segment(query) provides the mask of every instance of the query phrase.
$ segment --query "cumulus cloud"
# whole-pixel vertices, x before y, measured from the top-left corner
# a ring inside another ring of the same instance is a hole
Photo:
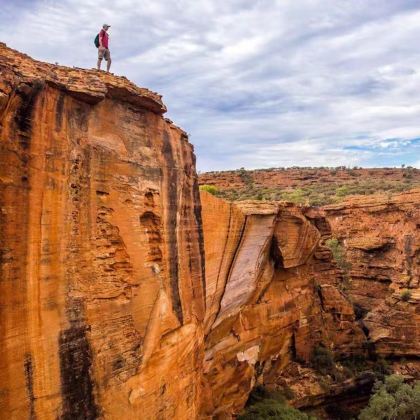
[[[113,71],[162,94],[169,108],[169,116],[189,132],[197,150],[199,170],[303,165],[308,166],[326,165],[394,166],[419,164],[420,112],[420,51],[418,47],[420,10],[418,1],[384,0],[300,0],[156,0],[149,2],[134,0],[117,0],[108,6],[93,0],[0,0],[0,40],[39,59],[82,67],[94,67],[96,58],[93,39],[103,22],[111,23],[111,50],[113,57]]]

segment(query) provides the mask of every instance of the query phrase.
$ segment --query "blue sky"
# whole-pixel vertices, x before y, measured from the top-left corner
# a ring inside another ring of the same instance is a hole
[[[420,1],[375,0],[116,0],[109,2],[95,0],[0,0],[0,40],[38,59],[65,65],[90,68],[95,65],[96,53],[93,40],[103,22],[110,23],[110,47],[113,58],[112,71],[162,94],[169,109],[168,116],[188,132],[197,154],[199,171],[288,166],[399,166],[403,164],[420,167]]]

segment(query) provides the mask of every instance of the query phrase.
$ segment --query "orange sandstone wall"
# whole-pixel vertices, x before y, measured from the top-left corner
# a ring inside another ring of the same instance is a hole
[[[203,415],[224,417],[241,411],[253,387],[258,384],[275,387],[291,386],[295,395],[293,404],[297,406],[314,406],[329,398],[329,392],[337,395],[345,391],[343,384],[332,383],[328,392],[320,386],[320,378],[307,364],[314,346],[322,342],[340,359],[355,354],[397,358],[405,357],[406,361],[395,367],[397,371],[418,377],[419,333],[420,191],[414,190],[400,195],[351,198],[341,204],[317,208],[298,207],[291,204],[259,201],[225,202],[205,192],[201,193],[206,261],[206,299],[207,303],[203,399]],[[326,242],[333,237],[337,238],[343,248],[344,270],[335,260]],[[348,381],[348,385],[358,387],[357,382]],[[408,291],[408,298],[401,297]]]
[[[204,192],[201,194],[207,270],[206,275],[206,300],[208,304],[205,347],[203,401],[203,415],[210,417],[219,415],[223,417],[240,411],[244,405],[252,388],[259,383],[279,385],[288,365],[295,360],[308,361],[313,346],[321,342],[327,344],[339,357],[362,351],[365,337],[355,318],[352,306],[343,293],[338,289],[340,274],[332,261],[331,253],[323,242],[331,233],[322,213],[286,204],[259,202],[227,203]]]
[[[348,274],[350,278],[348,294],[358,307],[370,342],[378,354],[397,357],[416,358],[420,355],[420,239],[420,190],[415,190],[390,197],[380,195],[372,197],[355,197],[341,204],[325,207],[326,216],[332,228],[332,235],[338,238],[345,248],[347,261],[351,266]],[[407,293],[407,300],[402,299],[403,293]]]
[[[0,44],[0,414],[11,418],[70,419],[119,418],[168,419],[228,418],[242,409],[252,388],[259,383],[274,387],[288,385],[293,387],[295,406],[307,406],[327,396],[317,376],[305,365],[314,346],[322,342],[339,358],[372,350],[382,356],[419,357],[419,191],[392,197],[354,199],[321,209],[257,201],[229,203],[203,192],[200,201],[193,149],[184,132],[162,117],[166,110],[159,95],[131,84],[127,79],[99,72],[60,67],[37,62]],[[351,269],[346,274],[337,265],[325,241],[334,236],[343,244]],[[405,289],[410,291],[408,300],[401,297]]]
[[[92,71],[64,68],[37,62],[0,44],[0,381],[0,413],[9,418],[72,419],[115,418],[194,418],[198,416],[203,350],[203,325],[205,310],[202,227],[193,149],[184,132],[162,117],[165,108],[158,95],[135,86],[123,78]]]

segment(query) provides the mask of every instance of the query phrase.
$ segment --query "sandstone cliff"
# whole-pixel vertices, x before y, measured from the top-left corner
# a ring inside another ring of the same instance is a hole
[[[338,205],[325,207],[326,217],[332,228],[332,235],[340,240],[346,251],[346,258],[349,264],[348,273],[349,278],[348,293],[358,310],[370,342],[378,354],[391,357],[417,358],[420,354],[420,314],[419,310],[420,294],[420,189],[395,196],[356,197]]]
[[[340,358],[363,351],[364,335],[355,317],[352,305],[339,288],[340,277],[330,252],[323,240],[331,235],[327,222],[320,212],[309,209],[301,209],[289,204],[254,202],[227,203],[204,192],[202,196],[204,234],[206,257],[206,349],[204,365],[205,383],[203,399],[203,413],[212,416],[239,412],[245,403],[252,388],[258,383],[280,387],[289,364],[293,361],[309,362],[312,349],[322,342]]]
[[[17,419],[30,418],[48,419],[137,418],[141,412],[143,418],[196,418],[198,414],[203,343],[202,324],[204,317],[204,260],[201,217],[193,150],[184,132],[162,117],[165,108],[158,95],[137,87],[124,78],[97,72],[59,67],[35,61],[0,44],[0,308],[0,412],[5,416]]]
[[[96,71],[66,68],[38,62],[0,44],[0,414],[9,418],[70,419],[168,419],[229,418],[243,408],[254,385],[293,389],[293,405],[306,408],[340,396],[359,382],[334,381],[326,374],[322,379],[310,364],[313,349],[322,344],[338,361],[356,355],[407,357],[408,363],[399,362],[398,369],[405,373],[419,372],[414,362],[419,354],[419,191],[392,197],[357,198],[323,208],[302,207],[288,203],[252,201],[230,203],[198,191],[194,152],[185,133],[163,117],[166,110],[159,96],[122,78]],[[342,248],[344,261],[337,261],[328,242],[333,237]],[[327,389],[320,381],[329,381]]]
[[[338,400],[350,392],[366,394],[373,379],[369,373],[345,380],[343,367],[338,363],[338,381],[331,380],[330,375],[321,376],[310,367],[311,351],[320,343],[330,349],[338,361],[357,355],[368,360],[384,357],[395,363],[395,371],[419,377],[419,322],[420,190],[399,195],[352,198],[341,204],[322,208],[297,207],[291,204],[258,201],[229,203],[202,192],[204,234],[206,257],[206,328],[204,372],[205,380],[203,414],[224,416],[238,412],[245,403],[252,388],[257,384],[283,389],[290,388],[294,391],[293,405],[307,408]],[[342,260],[334,255],[329,244],[332,238],[338,241]],[[407,358],[402,364],[396,363],[401,356]],[[366,369],[370,371],[373,365],[367,362]]]

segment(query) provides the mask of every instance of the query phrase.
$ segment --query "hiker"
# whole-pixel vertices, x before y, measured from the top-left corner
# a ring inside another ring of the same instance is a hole
[[[106,24],[104,24],[101,30],[98,35],[98,40],[99,44],[98,49],[98,56],[97,67],[100,71],[101,67],[102,60],[104,57],[107,62],[107,72],[109,72],[111,65],[111,59],[109,47],[109,35],[107,32],[110,27],[110,25]]]

